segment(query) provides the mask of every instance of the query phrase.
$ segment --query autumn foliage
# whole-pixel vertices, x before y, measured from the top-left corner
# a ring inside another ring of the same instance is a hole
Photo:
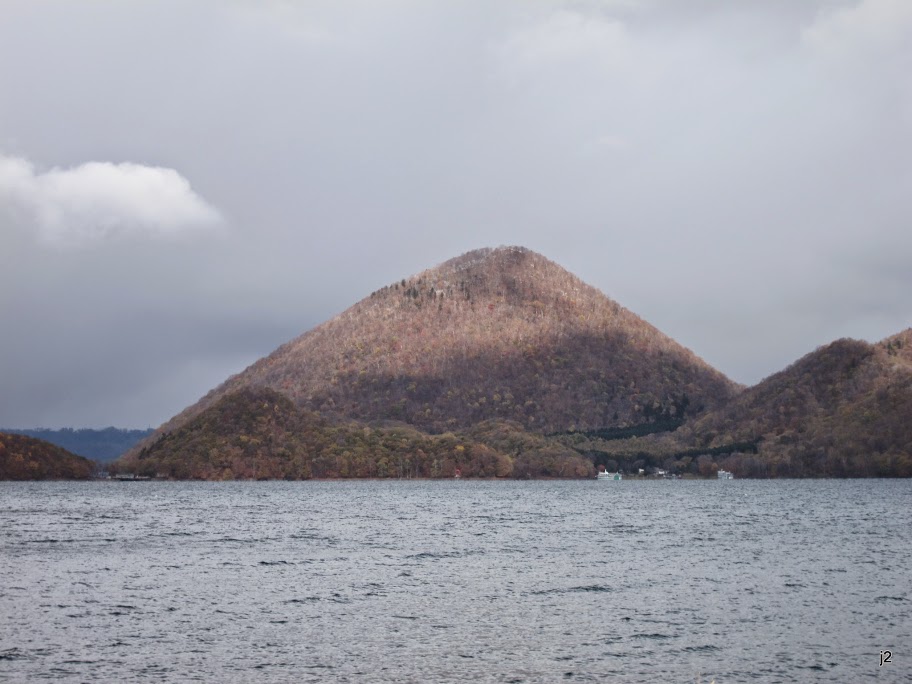
[[[836,341],[813,352],[734,399],[724,407],[710,413],[694,423],[681,437],[702,446],[720,446],[728,442],[757,441],[757,455],[733,459],[730,465],[747,476],[833,476],[837,477],[912,476],[912,356],[910,350],[911,334],[908,330],[877,344],[845,339]]]
[[[592,463],[572,449],[523,431],[516,425],[491,422],[465,433],[426,434],[408,425],[371,426],[351,421],[333,423],[295,404],[285,396],[269,388],[247,389],[226,395],[174,432],[164,434],[145,448],[115,464],[118,470],[147,476],[186,479],[284,479],[390,477],[453,478],[458,470],[464,477],[506,478],[515,477],[585,477],[595,475]]]
[[[42,480],[65,479],[89,479],[93,474],[96,465],[90,460],[73,454],[59,447],[44,441],[23,435],[0,433],[0,480]]]

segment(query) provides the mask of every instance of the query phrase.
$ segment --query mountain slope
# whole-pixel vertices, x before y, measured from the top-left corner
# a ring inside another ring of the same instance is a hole
[[[269,388],[245,389],[226,394],[178,429],[161,436],[145,448],[115,463],[116,470],[180,479],[299,479],[353,477],[453,477],[458,470],[465,477],[591,477],[595,473],[592,462],[565,446],[526,433],[506,424],[485,423],[476,434],[429,435],[406,425],[373,428],[354,422],[330,423],[318,415],[295,406],[289,398]]]
[[[93,462],[76,455],[48,442],[27,436],[0,432],[0,480],[90,479],[95,468]]]
[[[718,406],[741,389],[693,354],[620,305],[542,256],[520,247],[476,250],[376,292],[333,319],[296,338],[226,382],[160,428],[159,433],[175,430],[225,395],[246,388],[271,388],[291,398],[297,406],[331,419],[397,420],[431,432],[464,429],[490,418],[510,420],[538,433],[643,423],[658,415],[679,417],[682,411]]]
[[[709,413],[682,431],[679,439],[691,438],[699,447],[719,447],[732,443],[757,441],[758,455],[745,457],[738,465],[746,475],[912,476],[912,330],[907,330],[876,344],[844,339],[820,348],[741,394],[724,407]]]

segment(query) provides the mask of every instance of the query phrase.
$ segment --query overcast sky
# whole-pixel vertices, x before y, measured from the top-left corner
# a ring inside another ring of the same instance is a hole
[[[476,247],[518,244],[540,251],[681,342],[735,380],[751,385],[822,344],[845,335],[875,341],[912,325],[912,4],[907,0],[473,0],[147,1],[3,0],[0,4],[0,427],[157,426],[230,375],[378,288]]]

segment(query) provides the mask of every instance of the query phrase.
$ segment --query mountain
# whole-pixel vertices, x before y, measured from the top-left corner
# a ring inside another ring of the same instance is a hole
[[[96,461],[107,462],[114,460],[153,432],[151,429],[143,430],[128,430],[109,427],[102,430],[82,428],[78,429],[66,428],[55,430],[42,428],[32,429],[0,429],[0,431],[15,434],[25,435],[46,441],[61,447],[73,453]]]
[[[724,406],[708,413],[680,431],[679,440],[690,440],[695,447],[723,449],[726,444],[755,444],[756,454],[746,453],[730,460],[728,466],[741,474],[756,476],[831,476],[846,477],[889,476],[912,477],[912,333],[910,329],[875,344],[849,339],[838,340],[816,350],[734,398]]]
[[[156,435],[173,431],[227,394],[246,388],[270,388],[290,398],[297,406],[332,420],[351,419],[366,422],[394,419],[430,433],[467,429],[489,418],[510,421],[539,433],[596,429],[646,423],[661,418],[680,422],[684,414],[716,407],[739,392],[740,387],[657,329],[543,256],[518,246],[473,251],[378,290],[343,313],[296,338],[227,381],[161,427]]]
[[[521,247],[476,250],[375,292],[341,314],[284,345],[218,387],[158,429],[118,464],[144,474],[199,478],[276,477],[451,476],[458,468],[467,475],[507,477],[569,477],[590,475],[595,464],[632,472],[657,468],[710,477],[721,467],[742,476],[912,476],[912,328],[875,344],[842,339],[820,348],[746,391],[631,312],[544,257]]]
[[[27,436],[0,432],[0,480],[89,479],[93,474],[96,465],[87,459],[76,455],[48,442]]]

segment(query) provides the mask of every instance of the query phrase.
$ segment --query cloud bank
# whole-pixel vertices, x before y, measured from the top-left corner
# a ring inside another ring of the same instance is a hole
[[[864,0],[856,4],[841,5],[821,11],[816,21],[804,30],[803,39],[817,50],[845,55],[860,50],[889,53],[904,44],[907,52],[909,35],[912,28],[912,4],[904,0]]]
[[[434,0],[308,0],[134,0],[128,3],[74,3],[70,0],[0,1],[0,146],[4,177],[0,188],[0,426],[150,424],[169,418],[233,372],[382,286],[476,247],[518,243],[543,253],[660,328],[737,381],[751,384],[841,335],[875,341],[912,325],[912,78],[912,3],[907,0]],[[217,226],[217,213],[231,218],[219,239],[189,239]],[[129,159],[148,166],[108,164]]]
[[[0,206],[4,206],[36,231],[39,238],[45,244],[66,246],[94,242],[113,237],[140,235],[156,237],[173,237],[214,227],[222,223],[220,213],[194,192],[186,178],[173,169],[129,163],[89,162],[67,169],[55,168],[41,173],[25,158],[0,155]]]

